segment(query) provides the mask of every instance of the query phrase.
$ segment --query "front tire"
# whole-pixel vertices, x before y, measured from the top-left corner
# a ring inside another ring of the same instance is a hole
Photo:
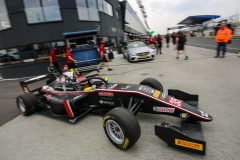
[[[111,110],[107,113],[105,115],[103,118],[103,127],[106,135],[112,144],[118,148],[122,150],[126,150],[135,144],[139,138],[141,133],[140,126],[138,121],[134,115],[128,110],[125,108],[121,107],[119,108],[115,108]]]
[[[16,100],[17,106],[21,113],[25,116],[27,116],[33,113],[37,110],[37,100],[35,96],[31,93],[25,93],[27,94],[23,94],[19,96],[18,96]]]
[[[153,78],[147,78],[145,79],[141,82],[140,83],[141,85],[145,85],[150,86],[150,87],[160,91],[163,92],[163,87],[161,83],[157,80]]]

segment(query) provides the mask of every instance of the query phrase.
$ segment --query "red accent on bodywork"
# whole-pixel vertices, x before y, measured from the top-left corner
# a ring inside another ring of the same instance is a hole
[[[74,117],[73,113],[71,109],[71,106],[69,105],[69,101],[65,99],[63,100],[64,106],[65,108],[69,118],[73,118]]]
[[[121,90],[105,89],[96,89],[91,92],[75,91],[54,91],[43,89],[40,91],[44,91],[48,93],[59,94],[75,94],[79,95],[84,94],[91,94],[95,92],[105,92],[122,93],[126,93],[130,94],[133,93],[144,96],[145,97],[152,99],[156,101],[158,101],[165,104],[180,110],[189,114],[200,118],[205,121],[211,121],[212,119],[213,118],[208,118],[201,116],[196,113],[194,113],[181,107],[178,107],[170,103],[165,101],[165,100],[158,99],[143,93],[136,91],[131,91]]]

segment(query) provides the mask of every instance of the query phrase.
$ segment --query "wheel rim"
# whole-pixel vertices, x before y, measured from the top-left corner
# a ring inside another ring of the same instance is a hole
[[[18,98],[18,105],[21,112],[25,113],[26,109],[25,105],[22,98]]]
[[[109,136],[113,142],[119,145],[123,144],[124,142],[125,137],[123,132],[121,128],[118,123],[112,120],[108,120],[106,123],[106,130]]]

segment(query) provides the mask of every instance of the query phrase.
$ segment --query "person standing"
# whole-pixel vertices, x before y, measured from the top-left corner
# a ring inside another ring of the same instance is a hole
[[[67,46],[66,49],[66,62],[69,70],[71,71],[72,70],[77,74],[79,75],[81,73],[79,73],[75,64],[76,62],[77,64],[77,60],[73,59],[72,54],[69,48]]]
[[[176,59],[179,59],[179,55],[183,53],[184,55],[185,53],[185,60],[188,60],[189,58],[185,51],[185,46],[186,40],[187,42],[186,36],[183,32],[179,31],[176,38],[177,50],[177,55]]]
[[[165,37],[167,48],[169,48],[170,36],[168,33]]]
[[[158,34],[156,38],[156,45],[157,49],[156,53],[157,55],[159,51],[160,54],[162,54],[162,50],[161,52],[163,40],[160,34]]]
[[[216,33],[215,40],[217,44],[217,53],[215,57],[213,58],[217,58],[220,57],[220,52],[222,49],[222,54],[221,58],[224,58],[225,56],[226,49],[227,43],[231,41],[232,35],[232,30],[227,27],[226,24],[221,24],[220,28],[218,29]]]
[[[50,67],[52,71],[52,67],[54,66],[61,75],[62,71],[57,61],[56,54],[58,51],[58,49],[56,48],[52,48],[52,49],[49,54]]]
[[[173,45],[174,45],[174,49],[176,46],[176,33],[174,31],[171,36]]]
[[[214,29],[214,36],[216,36],[218,30],[220,29],[221,25],[222,24],[218,24]]]
[[[108,71],[109,71],[113,70],[109,67],[109,61],[105,55],[105,52],[104,45],[103,41],[100,41],[100,44],[98,49],[101,59],[101,61],[98,67],[98,71],[100,69],[102,65],[105,66],[105,63],[108,69]]]
[[[108,56],[110,61],[112,61],[112,59],[114,59],[113,46],[111,46],[110,45],[109,50]]]

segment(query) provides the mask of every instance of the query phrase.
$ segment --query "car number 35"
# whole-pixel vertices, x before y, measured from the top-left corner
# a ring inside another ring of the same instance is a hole
[[[169,95],[168,101],[169,103],[177,107],[182,107],[182,101],[174,98],[175,97],[170,97]]]

